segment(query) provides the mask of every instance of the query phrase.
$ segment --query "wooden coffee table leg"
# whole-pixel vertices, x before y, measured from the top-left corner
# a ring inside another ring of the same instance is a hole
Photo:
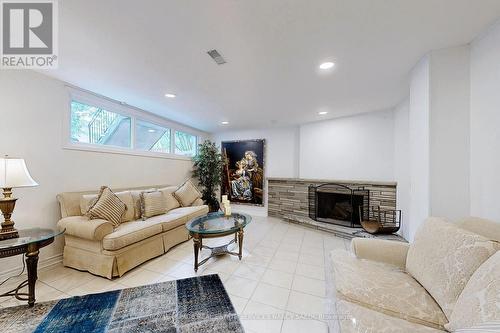
[[[242,257],[243,239],[243,229],[240,229],[237,234],[238,236],[239,254],[238,256],[239,258],[240,261]]]
[[[28,246],[28,250],[26,254],[26,259],[28,279],[28,294],[29,292],[28,300],[28,304],[31,308],[35,303],[35,286],[37,279],[37,268],[39,251],[36,244],[31,244]]]
[[[201,240],[198,235],[196,235],[193,237],[194,255],[194,269],[196,273],[198,269],[198,255],[200,247]]]

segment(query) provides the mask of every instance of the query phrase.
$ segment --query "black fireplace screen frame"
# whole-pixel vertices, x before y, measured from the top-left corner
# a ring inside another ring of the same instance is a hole
[[[369,215],[370,191],[363,186],[349,186],[337,183],[322,183],[324,184],[317,185],[311,184],[308,188],[309,210],[309,217],[316,221],[351,227],[352,228],[357,227],[361,227],[360,222],[360,218],[364,220]],[[331,193],[346,194],[350,196],[351,213],[351,217],[349,221],[318,219],[318,192]],[[363,203],[360,205],[355,205],[355,196],[363,196]],[[355,213],[359,211],[360,217]]]

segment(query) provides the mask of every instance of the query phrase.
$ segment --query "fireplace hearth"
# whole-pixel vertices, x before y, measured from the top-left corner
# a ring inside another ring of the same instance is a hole
[[[362,186],[356,187],[351,187],[346,185],[334,183],[325,183],[327,184],[313,185],[309,185],[309,217],[315,221],[334,224],[349,227],[361,227],[360,222],[360,214],[363,214],[363,217],[368,214],[368,210],[370,198],[370,192]]]

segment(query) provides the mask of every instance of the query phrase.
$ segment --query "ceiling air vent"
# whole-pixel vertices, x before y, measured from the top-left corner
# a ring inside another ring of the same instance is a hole
[[[225,64],[226,62],[225,60],[220,54],[217,50],[214,49],[207,52],[214,61],[219,65]]]

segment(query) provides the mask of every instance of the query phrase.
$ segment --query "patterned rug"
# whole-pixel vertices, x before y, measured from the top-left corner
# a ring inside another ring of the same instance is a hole
[[[83,332],[87,333],[109,332],[113,333],[124,332],[206,333],[233,332],[244,332],[238,317],[226,291],[218,275],[203,276],[132,288],[82,296],[36,304],[32,309],[25,305],[0,310],[0,332]]]

